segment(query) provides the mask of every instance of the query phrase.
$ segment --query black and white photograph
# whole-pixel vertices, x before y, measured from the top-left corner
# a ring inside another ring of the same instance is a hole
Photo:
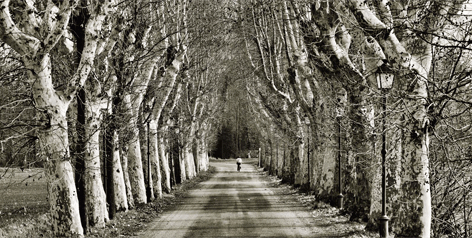
[[[45,0],[0,0],[0,238],[73,237],[79,238],[120,237],[168,238],[225,237],[464,238],[472,235],[472,0]]]

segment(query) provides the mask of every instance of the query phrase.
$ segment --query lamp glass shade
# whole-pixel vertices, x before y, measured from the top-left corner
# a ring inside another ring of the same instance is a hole
[[[391,89],[393,85],[394,77],[394,75],[390,73],[384,72],[378,72],[376,76],[377,78],[378,88],[381,89]]]

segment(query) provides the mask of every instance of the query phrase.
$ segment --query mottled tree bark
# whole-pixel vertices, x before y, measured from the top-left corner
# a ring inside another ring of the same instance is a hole
[[[111,137],[113,146],[112,156],[113,162],[113,172],[114,180],[113,178],[114,186],[114,194],[115,198],[114,199],[115,203],[116,211],[128,211],[128,202],[126,193],[126,189],[124,175],[124,170],[122,166],[121,159],[121,144],[119,141],[119,135],[116,131],[112,131]]]
[[[84,127],[85,127],[85,138],[86,138],[84,159],[85,167],[86,197],[86,203],[89,222],[91,226],[104,227],[107,220],[108,222],[108,215],[105,191],[104,191],[101,173],[100,151],[99,146],[100,139],[101,113],[100,111],[103,106],[98,102],[89,98],[85,103],[85,113],[86,119]]]
[[[160,161],[162,174],[163,174],[161,183],[162,185],[162,190],[166,192],[166,193],[170,193],[171,191],[171,171],[169,166],[169,162],[168,153],[166,153],[167,147],[166,139],[164,135],[164,132],[158,132],[157,135],[157,140],[159,153],[159,157]],[[163,130],[168,130],[168,126],[164,126]]]
[[[157,198],[162,198],[162,183],[161,166],[159,148],[157,121],[153,120],[152,119],[149,123],[149,129],[150,137],[149,135],[150,150],[150,154],[149,154],[151,162],[152,167],[151,171],[152,177],[153,192]]]

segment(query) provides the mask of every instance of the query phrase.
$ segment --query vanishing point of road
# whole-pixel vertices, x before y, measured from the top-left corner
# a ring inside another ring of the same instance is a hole
[[[333,237],[334,234],[317,234],[315,222],[308,208],[298,203],[284,201],[283,197],[276,195],[271,187],[263,180],[262,175],[255,167],[256,159],[244,159],[241,172],[237,172],[235,160],[212,160],[211,165],[215,167],[217,171],[213,177],[190,190],[188,195],[177,204],[168,210],[150,224],[145,232],[141,233],[138,237],[164,237],[168,238],[189,237]]]

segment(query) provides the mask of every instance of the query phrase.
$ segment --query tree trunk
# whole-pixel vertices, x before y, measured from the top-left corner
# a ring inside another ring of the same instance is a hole
[[[421,122],[415,118],[405,120],[402,142],[402,152],[401,164],[402,168],[400,173],[401,179],[398,201],[394,201],[391,212],[394,212],[395,216],[393,229],[395,234],[402,236],[429,237],[432,217],[431,212],[431,200],[429,176],[429,138],[427,128],[420,124]],[[425,112],[425,107],[421,100],[412,100],[408,102],[411,109],[420,114]]]
[[[164,132],[160,131],[157,135],[158,139],[157,140],[159,153],[159,157],[161,162],[161,171],[164,173],[161,173],[165,176],[162,176],[162,188],[166,193],[170,193],[171,191],[171,176],[169,164],[169,158],[167,157],[166,148],[167,150],[166,143],[166,139],[164,136]],[[161,129],[164,130],[168,130],[167,126]]]
[[[179,146],[179,153],[178,151],[179,156],[179,160],[180,176],[180,182],[182,183],[187,180],[187,161],[185,156],[185,152],[184,148]]]
[[[76,163],[75,164],[75,182],[76,182],[79,205],[81,220],[83,229],[86,231],[88,230],[89,224],[87,213],[86,197],[85,164],[84,158],[85,156],[85,125],[86,121],[85,110],[85,91],[81,88],[77,93],[77,121],[76,125],[77,137],[75,156]]]
[[[351,122],[350,126],[351,146],[350,157],[348,160],[352,169],[351,172],[349,182],[346,186],[347,193],[345,209],[351,213],[351,220],[358,220],[367,221],[371,206],[372,185],[376,167],[373,163],[373,150],[370,135],[373,133],[367,128],[372,128],[371,122],[369,116],[373,109],[365,105],[365,93],[358,88],[349,91],[349,104],[351,108],[348,116]]]
[[[124,181],[126,193],[126,198],[128,202],[128,209],[133,209],[135,206],[135,204],[132,192],[131,184],[129,176],[128,163],[128,150],[127,146],[122,142],[124,138],[120,138],[120,143],[123,143],[123,144],[120,151],[121,156],[121,160],[123,172]],[[123,134],[119,136],[123,137]]]
[[[69,104],[70,103],[57,95],[53,87],[51,76],[51,65],[49,55],[45,54],[39,64],[34,66],[34,73],[29,74],[34,78],[33,89],[33,98],[35,99],[36,107],[42,109],[47,120],[45,126],[38,135],[41,148],[46,154],[47,159],[46,168],[46,174],[48,181],[48,199],[50,204],[50,208],[53,233],[59,236],[69,236],[73,234],[82,235],[83,233],[80,216],[79,205],[74,177],[74,171],[72,167],[70,159],[68,129],[66,114]]]
[[[126,190],[124,175],[124,170],[122,167],[120,156],[121,152],[118,133],[115,131],[112,132],[113,153],[113,172],[114,180],[113,178],[114,183],[115,205],[117,211],[128,211],[128,201],[127,197]]]
[[[152,119],[149,123],[150,137],[149,135],[150,151],[150,156],[152,168],[151,170],[153,186],[153,192],[157,198],[162,198],[162,186],[161,184],[162,180],[161,171],[160,156],[161,156],[159,152],[157,125],[157,121],[153,120]]]
[[[120,125],[119,120],[117,117],[121,112],[120,111],[122,99],[118,95],[122,93],[116,92],[112,99],[112,103],[111,114],[109,114],[105,123],[107,127],[106,130],[106,158],[109,163],[111,161],[112,171],[107,170],[107,174],[113,178],[107,180],[107,198],[108,206],[113,206],[110,204],[114,204],[113,208],[109,208],[109,213],[110,219],[113,219],[115,211],[128,211],[128,199],[126,189],[125,172],[127,176],[127,170],[123,167],[125,163],[122,163],[123,147],[123,142],[120,138],[120,134],[117,129]],[[122,88],[117,90],[118,91],[122,91]],[[113,191],[113,195],[109,194]],[[114,187],[111,190],[110,187]],[[127,181],[129,183],[128,178]]]
[[[139,133],[139,138],[141,146],[141,150],[143,167],[143,171],[147,200],[149,202],[155,198],[154,192],[153,179],[152,177],[155,176],[152,168],[151,168],[156,155],[155,149],[153,143],[154,138],[151,138],[156,135],[151,132],[150,127],[153,122],[152,121],[144,122],[142,117],[147,117],[140,112],[139,124],[138,122]]]
[[[182,151],[185,162],[185,169],[186,177],[187,179],[191,179],[195,177],[196,173],[195,168],[195,164],[192,149],[192,144],[190,143],[188,143],[183,147]]]
[[[199,167],[200,171],[207,171],[209,167],[209,161],[207,148],[204,137],[205,139],[204,133],[201,134],[204,134],[200,136],[197,141],[197,155],[199,158],[198,160],[200,164]]]
[[[147,203],[146,191],[145,186],[143,170],[140,142],[137,136],[135,136],[129,141],[128,150],[128,170],[131,187],[131,189],[135,203],[138,204],[143,204]],[[138,134],[139,132],[137,128],[133,128],[133,134]]]
[[[104,127],[103,125],[104,130],[105,140],[103,144],[105,148],[104,150],[104,154],[103,158],[105,166],[105,172],[106,176],[105,187],[106,201],[108,205],[109,203],[108,210],[108,216],[110,220],[114,218],[116,214],[115,197],[115,164],[116,160],[114,158],[114,150],[117,145],[113,144],[114,140],[113,141],[114,132],[113,128],[109,127]]]
[[[104,227],[107,220],[108,222],[108,215],[105,191],[104,191],[101,173],[100,152],[99,146],[100,138],[101,112],[100,113],[101,106],[100,102],[96,102],[87,97],[89,100],[85,102],[85,115],[87,119],[85,125],[85,138],[87,138],[85,146],[85,153],[84,157],[85,165],[86,197],[86,202],[89,222],[91,226]]]
[[[130,95],[127,95],[123,101],[125,105],[124,107],[133,112],[132,118],[130,123],[130,127],[131,133],[128,133],[127,143],[128,151],[127,150],[129,181],[130,181],[131,189],[135,204],[143,204],[147,203],[146,189],[144,179],[142,159],[141,150],[141,146],[139,138],[139,130],[137,126],[137,110],[132,110],[131,101]]]
[[[48,112],[50,127],[44,130],[39,136],[40,145],[47,154],[47,160],[46,167],[48,182],[48,199],[50,203],[52,220],[53,232],[56,234],[83,234],[83,229],[81,225],[78,200],[75,185],[72,167],[70,161],[68,145],[68,141],[67,126],[65,114],[65,105],[51,106],[59,110],[52,110],[60,113]]]
[[[198,138],[195,138],[195,139],[192,145],[192,156],[194,160],[195,170],[195,174],[198,174],[200,170],[200,160],[198,152]]]

